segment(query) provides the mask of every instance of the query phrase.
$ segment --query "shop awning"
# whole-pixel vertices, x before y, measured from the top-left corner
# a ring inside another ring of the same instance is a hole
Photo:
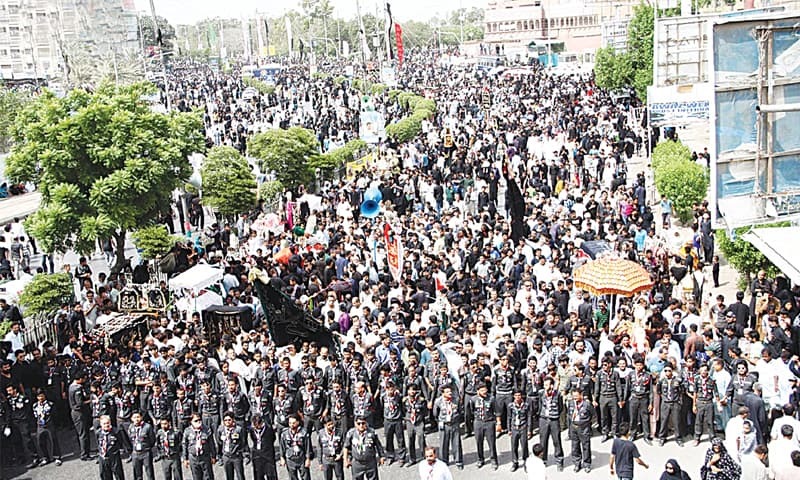
[[[800,227],[782,227],[778,228],[754,228],[741,237],[750,243],[769,259],[774,265],[782,271],[784,275],[794,283],[800,283],[800,250],[795,245],[800,234]]]

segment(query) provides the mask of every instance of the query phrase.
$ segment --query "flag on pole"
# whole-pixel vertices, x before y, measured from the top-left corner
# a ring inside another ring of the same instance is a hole
[[[403,253],[402,244],[399,237],[392,232],[390,225],[387,222],[384,226],[384,239],[386,244],[387,254],[387,262],[390,272],[397,283],[401,281],[402,274]]]
[[[386,2],[386,11],[388,16],[388,20],[387,27],[388,30],[386,38],[387,43],[388,55],[389,59],[393,59],[395,58],[391,43],[390,44],[389,39],[392,35],[392,29],[394,24],[393,20],[393,16],[391,10],[391,6],[389,2]]]
[[[404,52],[402,34],[402,27],[397,23],[394,24],[395,32],[395,39],[396,43],[397,55],[398,66],[402,65],[404,57]]]

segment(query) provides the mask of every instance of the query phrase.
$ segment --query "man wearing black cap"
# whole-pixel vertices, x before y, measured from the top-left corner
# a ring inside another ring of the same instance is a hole
[[[757,380],[754,376],[750,374],[747,362],[744,360],[739,360],[736,364],[736,374],[733,375],[727,389],[726,396],[731,407],[732,411],[737,411],[738,407],[746,405],[745,398],[748,393],[753,393],[753,387]]]

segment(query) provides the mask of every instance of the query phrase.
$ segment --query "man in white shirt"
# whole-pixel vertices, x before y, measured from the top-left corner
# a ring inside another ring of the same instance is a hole
[[[794,432],[793,437],[797,449],[800,449],[800,421],[794,418],[795,409],[792,404],[787,404],[782,407],[783,412],[783,416],[774,420],[771,432],[771,439],[776,440],[780,438],[781,434],[781,429],[784,425],[788,425],[792,426]]]
[[[544,450],[541,444],[537,443],[532,448],[532,455],[530,455],[526,461],[527,480],[547,480],[547,475],[544,460],[543,462],[542,457]]]
[[[759,445],[755,448],[754,452],[743,456],[741,460],[742,466],[741,480],[769,480],[770,474],[769,469],[765,466],[764,461],[767,457],[768,449],[766,445]]]
[[[437,458],[437,451],[435,447],[427,446],[424,452],[426,461],[420,463],[418,468],[420,480],[452,480],[452,475],[446,463]]]
[[[11,326],[11,330],[5,335],[4,341],[11,342],[11,347],[10,352],[8,357],[11,361],[15,359],[13,352],[24,348],[24,343],[22,338],[21,325],[17,322],[13,322]]]
[[[794,428],[788,424],[781,427],[780,433],[781,437],[769,443],[769,453],[770,467],[772,471],[776,476],[780,472],[791,471],[792,461],[791,455],[797,448],[794,438]]]

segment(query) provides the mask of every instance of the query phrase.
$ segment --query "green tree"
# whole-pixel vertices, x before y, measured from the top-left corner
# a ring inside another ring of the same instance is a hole
[[[256,180],[253,171],[245,158],[234,148],[227,146],[219,146],[211,149],[205,160],[201,171],[203,196],[203,203],[213,208],[226,218],[248,211],[256,204]]]
[[[691,160],[691,150],[681,143],[668,140],[657,145],[653,153],[652,167],[654,171],[654,178],[656,187],[661,194],[666,196],[672,201],[677,217],[685,223],[691,220],[693,205],[702,201],[708,195],[709,181],[708,171],[702,166]]]
[[[284,190],[283,186],[280,182],[276,180],[271,180],[273,181],[268,181],[261,184],[258,191],[258,195],[261,200],[268,204],[276,201],[282,194]]]
[[[610,90],[617,90],[626,87],[630,82],[629,73],[631,71],[630,60],[630,56],[624,53],[617,53],[614,47],[605,47],[597,50],[595,61],[595,77],[597,84],[603,88]]]
[[[24,308],[26,315],[31,315],[39,313],[50,313],[54,312],[65,302],[70,302],[74,296],[74,291],[73,282],[67,273],[56,273],[54,274],[43,274],[35,275],[29,284],[25,287],[20,295],[19,301]]]
[[[615,53],[612,48],[605,48],[598,51],[595,63],[596,79],[598,86],[612,90],[624,87],[633,87],[639,99],[646,100],[646,88],[652,84],[653,56],[654,11],[652,6],[641,2],[638,6],[634,7],[634,13],[629,23],[628,32],[627,48],[625,53]]]
[[[760,270],[765,270],[770,277],[774,277],[779,273],[779,269],[751,243],[743,239],[742,235],[749,231],[750,227],[734,228],[734,238],[730,237],[726,229],[717,229],[715,234],[720,251],[728,262],[742,276],[738,281],[740,289],[744,290],[750,285],[752,276]],[[789,226],[790,222],[779,222],[777,223],[757,226],[754,228],[772,228]]]
[[[7,152],[11,145],[11,130],[14,120],[18,113],[30,99],[30,95],[23,91],[8,88],[0,86],[0,152]]]
[[[181,238],[174,235],[170,235],[165,225],[161,224],[157,224],[139,229],[133,232],[131,236],[136,247],[142,251],[142,257],[146,259],[154,259],[168,253],[172,248]]]
[[[367,143],[359,139],[349,140],[344,146],[319,156],[316,161],[312,166],[313,168],[328,169],[328,170],[338,168],[356,159],[356,155],[367,147]]]
[[[169,211],[171,191],[187,182],[192,170],[187,158],[191,153],[205,151],[201,116],[197,113],[180,113],[162,114],[153,111],[143,96],[153,92],[155,87],[146,83],[120,87],[105,84],[92,94],[77,88],[61,99],[46,91],[19,112],[13,128],[14,146],[7,162],[6,175],[13,181],[30,181],[36,183],[42,195],[42,206],[26,222],[26,228],[46,252],[65,252],[70,249],[85,253],[93,251],[95,239],[111,235],[116,239],[117,268],[123,264],[126,233],[150,224]]]
[[[276,178],[286,188],[293,189],[302,184],[308,187],[315,176],[312,165],[316,163],[319,155],[319,144],[314,132],[300,127],[292,127],[287,130],[275,129],[255,135],[248,140],[248,150],[249,154],[260,161],[259,169],[263,172],[272,171]]]

